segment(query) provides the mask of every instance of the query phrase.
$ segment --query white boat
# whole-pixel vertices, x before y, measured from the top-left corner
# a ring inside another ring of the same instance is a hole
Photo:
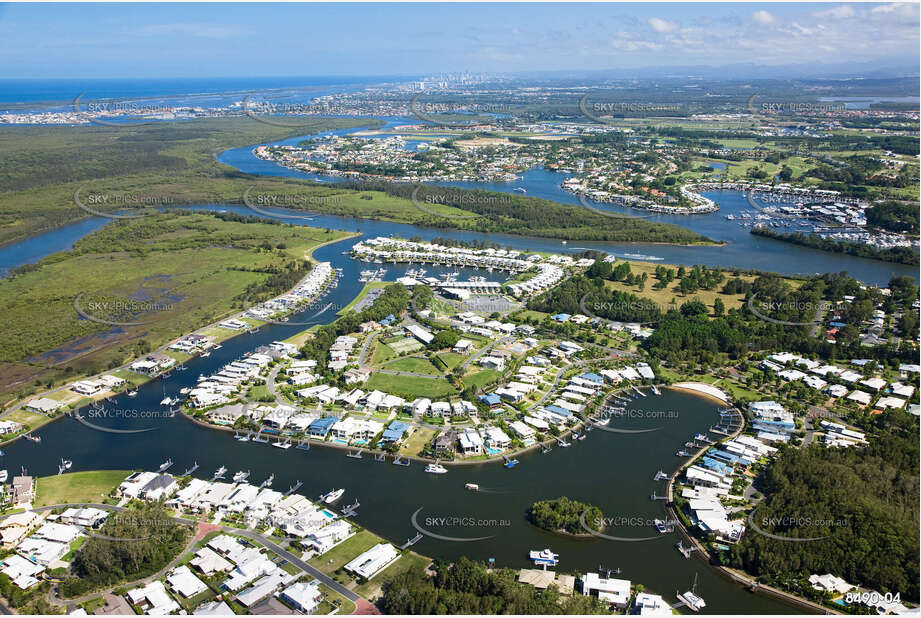
[[[201,354],[201,357],[209,357],[211,353],[209,352],[211,351],[208,351]]]
[[[526,193],[526,189],[522,187],[518,187],[514,189],[515,192],[524,193]]]
[[[278,442],[272,443],[272,446],[282,449],[286,449],[291,448],[292,445],[290,441],[283,442],[279,440]]]
[[[320,496],[321,500],[327,504],[331,504],[341,498],[345,491],[344,487],[339,489],[333,490],[329,492]]]
[[[246,442],[250,441],[250,438],[248,434],[246,435],[239,435],[235,436],[235,439],[240,442]]]
[[[448,472],[448,471],[445,467],[441,465],[436,463],[426,465],[425,472],[436,474],[444,474]]]
[[[165,397],[160,403],[161,406],[168,406],[172,404],[173,402],[172,398],[168,397]]]
[[[6,482],[8,478],[8,471],[4,469],[5,470],[0,470],[0,483]]]
[[[127,395],[130,397],[135,397],[137,394],[137,390],[131,390],[127,392]]]
[[[654,525],[657,531],[662,534],[670,532],[669,526],[667,521],[658,519],[654,519]]]
[[[64,469],[65,470],[69,470],[72,466],[72,462],[71,460],[67,460],[62,458],[61,461],[60,467]]]
[[[553,552],[549,549],[545,549],[541,550],[531,550],[529,553],[529,559],[538,565],[555,566],[559,563],[559,555]]]
[[[249,471],[244,472],[239,470],[233,477],[233,483],[240,483],[246,480],[249,475]]]
[[[703,598],[696,594],[697,576],[695,573],[695,580],[691,590],[677,595],[678,599],[684,602],[688,608],[695,612],[698,612],[706,606],[706,604]]]
[[[221,466],[215,473],[213,477],[213,479],[218,479],[223,478],[226,472],[227,472],[227,468],[223,466]]]
[[[173,463],[171,459],[167,459],[159,468],[160,473],[161,472],[169,468]]]
[[[466,483],[465,485],[465,489],[472,491],[479,491],[479,485],[474,483]]]
[[[663,471],[659,470],[654,477],[654,480],[658,481],[663,480],[669,480],[670,477],[666,474]]]

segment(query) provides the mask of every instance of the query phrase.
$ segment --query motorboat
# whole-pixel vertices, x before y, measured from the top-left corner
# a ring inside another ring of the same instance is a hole
[[[61,460],[60,467],[64,469],[64,470],[68,470],[71,469],[72,465],[72,460],[62,459]]]
[[[212,478],[214,480],[223,478],[227,471],[227,467],[221,466],[215,473]]]
[[[320,496],[322,501],[327,504],[331,504],[340,499],[344,495],[345,489],[341,487],[340,489],[332,490]]]
[[[244,472],[239,470],[233,477],[233,483],[240,483],[246,480],[250,474],[249,471]]]
[[[654,519],[654,526],[658,532],[663,534],[667,533],[671,531],[669,524],[666,520]]]
[[[4,469],[0,471],[0,483],[6,482],[8,478],[8,471]]]
[[[544,549],[542,550],[531,550],[529,553],[529,559],[538,565],[551,566],[557,566],[559,555],[553,552],[549,549]]]
[[[159,470],[161,472],[169,468],[169,467],[173,465],[173,463],[171,459],[167,459],[164,463],[160,465]]]
[[[292,445],[290,441],[287,441],[283,442],[280,440],[273,443],[272,442],[272,446],[275,447],[282,449],[286,449],[291,448]]]
[[[168,397],[165,397],[160,403],[161,406],[168,406],[172,404],[173,402],[172,398]]]
[[[677,595],[678,599],[684,602],[686,606],[694,612],[698,612],[706,606],[706,604],[703,598],[696,594],[697,577],[695,574],[695,580],[691,590]]]
[[[466,483],[464,488],[470,491],[479,491],[479,485],[474,483]]]
[[[436,474],[444,474],[448,472],[447,468],[437,463],[430,463],[425,468],[425,472]]]

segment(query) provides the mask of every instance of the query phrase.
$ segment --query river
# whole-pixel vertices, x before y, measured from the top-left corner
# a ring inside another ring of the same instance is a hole
[[[490,537],[470,542],[443,541],[426,535],[413,549],[425,555],[449,559],[464,555],[479,559],[493,558],[499,566],[525,567],[527,550],[549,547],[561,555],[560,570],[584,572],[608,567],[674,602],[675,592],[686,590],[698,574],[698,591],[707,600],[707,612],[731,614],[791,613],[793,608],[767,596],[752,594],[722,577],[697,558],[686,560],[675,550],[676,534],[658,535],[648,523],[664,515],[663,503],[648,498],[653,491],[664,492],[664,483],[652,481],[657,469],[670,473],[682,463],[674,454],[688,438],[716,423],[718,404],[694,394],[665,390],[662,395],[635,399],[630,405],[659,420],[615,419],[614,425],[632,428],[661,428],[645,434],[620,434],[596,430],[569,448],[556,448],[548,454],[533,452],[519,457],[521,463],[510,471],[495,463],[453,467],[444,476],[427,475],[417,462],[407,468],[376,462],[371,458],[350,459],[339,449],[316,447],[307,452],[294,449],[283,451],[264,444],[235,442],[229,434],[202,427],[180,416],[169,419],[144,417],[148,411],[159,411],[163,395],[177,396],[181,388],[193,385],[198,375],[210,373],[258,346],[293,335],[303,327],[268,323],[255,334],[243,334],[228,340],[208,357],[188,361],[187,370],[145,384],[134,399],[123,394],[104,406],[108,417],[91,419],[95,424],[116,429],[152,429],[145,433],[124,434],[95,430],[69,417],[40,429],[41,444],[20,440],[8,446],[2,464],[13,474],[23,467],[36,476],[55,474],[60,457],[74,460],[74,470],[156,468],[169,457],[176,462],[171,472],[180,473],[197,462],[201,467],[195,475],[206,479],[220,466],[251,471],[255,484],[275,473],[275,489],[285,490],[298,480],[304,482],[300,492],[312,497],[337,486],[346,488],[344,502],[361,501],[356,522],[399,544],[416,533],[410,518],[418,511],[417,523],[433,534],[461,538]],[[558,241],[421,228],[407,225],[320,215],[301,224],[358,231],[367,236],[392,235],[489,240],[521,249],[559,251],[591,246],[618,253],[639,251],[664,257],[668,262],[728,264],[789,272],[808,272],[825,269],[811,259],[808,268],[797,268],[791,254],[805,255],[800,248],[780,244],[777,256],[746,233],[747,250],[732,242],[724,248],[677,248],[658,245],[616,245],[612,243],[575,243],[564,247]],[[525,519],[526,509],[533,501],[562,495],[599,505],[607,518],[620,518],[627,523],[606,530],[608,535],[652,539],[632,541],[561,537],[533,528]],[[318,318],[325,323],[335,319],[335,308],[346,305],[360,291],[359,271],[368,267],[343,254],[357,240],[349,239],[319,248],[314,256],[344,271],[339,283],[319,303],[334,306]],[[17,259],[16,248],[30,244],[29,262],[64,248],[105,221],[94,219],[6,247],[0,254],[0,263],[9,268],[26,262]],[[248,148],[222,154],[221,161],[249,161],[241,170],[291,176],[290,170],[253,158]],[[885,282],[890,264],[850,259],[866,271],[865,281]],[[714,225],[714,217],[683,217],[678,221],[692,227]],[[544,178],[547,192],[554,180],[544,170],[531,170],[525,177]],[[212,205],[197,207],[255,214],[243,206]],[[404,273],[408,265],[387,265],[389,281]],[[478,483],[484,490],[476,493],[463,490],[466,482]],[[309,309],[291,320],[307,319],[315,310]],[[459,521],[448,526],[438,518],[454,518]],[[821,254],[824,259],[838,261],[844,258]],[[539,194],[533,183],[528,194]]]

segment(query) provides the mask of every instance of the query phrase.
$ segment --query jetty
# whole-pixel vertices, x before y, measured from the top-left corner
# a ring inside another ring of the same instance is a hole
[[[661,391],[655,386],[657,385],[652,385],[651,388],[655,395],[661,395]]]
[[[631,388],[639,395],[645,397],[648,396],[634,385],[632,385]]]
[[[354,500],[356,501],[343,509],[342,514],[347,517],[354,517],[357,513],[357,509],[359,508],[360,504],[358,500]]]
[[[667,495],[663,496],[658,496],[655,491],[650,495],[650,500],[654,501],[659,500],[667,501],[668,500],[668,496]]]
[[[262,435],[262,430],[260,429],[259,431],[252,439],[253,442],[263,443],[267,443],[269,442],[269,438]]]
[[[303,439],[294,447],[297,449],[303,450],[307,451],[310,450],[310,444],[308,440],[307,439]]]
[[[682,541],[679,541],[676,545],[676,549],[688,560],[691,556],[692,552],[698,549],[696,546],[686,547],[684,546]]]
[[[262,483],[259,487],[260,489],[268,487],[274,482],[275,477],[273,472],[266,480],[262,482]]]
[[[410,466],[410,460],[406,458],[402,455],[397,455],[394,459],[392,463],[395,465],[406,466]]]
[[[288,496],[292,494],[299,489],[302,485],[302,481],[299,480],[287,490],[284,495]]]
[[[421,533],[417,533],[412,539],[408,539],[399,549],[404,550],[413,545],[422,539],[423,535]]]
[[[374,460],[377,462],[386,462],[386,457],[385,453],[379,453],[374,455]]]
[[[358,449],[357,451],[353,451],[351,450],[347,453],[347,457],[357,459],[361,459],[362,457],[363,449]]]
[[[192,474],[199,468],[199,464],[195,461],[193,465],[190,469],[185,470],[181,476],[188,476]]]
[[[507,455],[503,455],[503,458],[505,461],[504,467],[509,468],[516,466],[519,462],[517,459],[510,459]]]

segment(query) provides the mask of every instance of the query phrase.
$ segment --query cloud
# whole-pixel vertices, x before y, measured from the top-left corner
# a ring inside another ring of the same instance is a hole
[[[854,17],[856,13],[853,7],[849,5],[841,5],[815,13],[817,17],[824,17],[836,19],[844,19]]]
[[[753,13],[752,18],[760,24],[764,25],[768,25],[774,22],[775,20],[774,16],[770,12],[763,10]]]
[[[653,17],[648,20],[649,25],[657,32],[664,33],[669,33],[674,31],[677,27],[676,23],[658,18],[659,17]]]

